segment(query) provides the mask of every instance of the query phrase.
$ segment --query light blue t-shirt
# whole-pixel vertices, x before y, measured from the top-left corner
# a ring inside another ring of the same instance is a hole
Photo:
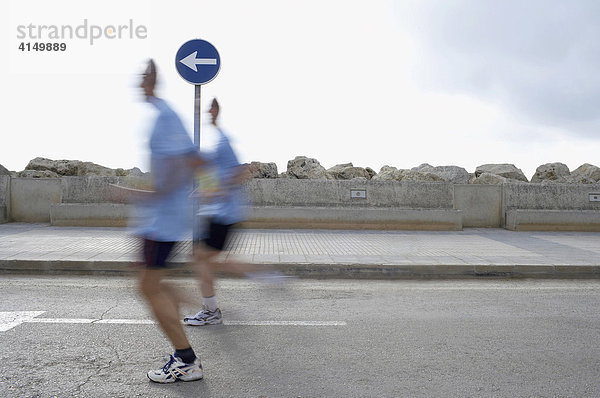
[[[139,206],[142,217],[138,226],[134,229],[134,233],[151,240],[160,241],[180,241],[190,237],[193,217],[190,196],[193,179],[193,171],[188,167],[182,167],[189,156],[198,156],[198,151],[193,144],[180,119],[164,100],[152,96],[149,101],[158,109],[158,115],[150,135],[151,169],[155,191],[160,192],[167,190],[165,194]]]
[[[246,206],[247,204],[246,195],[242,185],[227,186],[227,183],[237,176],[240,164],[229,139],[221,129],[212,125],[205,125],[203,128],[203,135],[201,143],[201,149],[202,157],[209,162],[204,169],[213,174],[221,188],[225,188],[226,194],[213,201],[210,205],[210,218],[215,222],[226,225],[234,224],[246,220]],[[200,213],[203,212],[202,205],[200,205]]]

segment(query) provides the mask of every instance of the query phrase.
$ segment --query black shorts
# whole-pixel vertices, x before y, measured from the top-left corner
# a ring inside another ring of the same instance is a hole
[[[146,267],[152,269],[161,269],[167,267],[166,261],[172,251],[173,247],[175,246],[176,242],[163,242],[144,239],[143,246],[143,252],[144,262]]]
[[[206,232],[206,236],[201,239],[204,244],[209,247],[219,251],[222,251],[226,245],[228,240],[229,232],[233,225],[225,225],[210,221]]]

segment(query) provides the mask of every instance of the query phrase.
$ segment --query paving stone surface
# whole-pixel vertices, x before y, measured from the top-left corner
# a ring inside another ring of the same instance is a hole
[[[588,232],[517,232],[500,229],[466,229],[462,231],[435,232],[420,231],[292,230],[237,230],[230,241],[227,253],[222,258],[275,266],[291,274],[321,276],[361,276],[372,277],[378,275],[465,275],[534,276],[539,275],[600,277],[600,233]],[[138,260],[141,242],[124,228],[90,228],[54,227],[44,224],[9,223],[0,225],[0,271],[70,270],[92,270],[107,271],[125,269]],[[189,240],[175,247],[172,263],[185,263],[189,260],[192,246]]]

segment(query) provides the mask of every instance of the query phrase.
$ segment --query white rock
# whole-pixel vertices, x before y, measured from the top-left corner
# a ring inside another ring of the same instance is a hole
[[[528,180],[522,171],[512,164],[486,164],[477,167],[475,173],[475,177],[479,177],[481,174],[486,173],[497,175],[505,178],[527,182]]]
[[[24,178],[60,178],[61,176],[54,172],[49,170],[24,170],[24,171],[17,173],[17,177]]]
[[[294,159],[287,162],[287,178],[306,179],[332,179],[332,177],[328,174],[326,170],[316,159],[303,156],[298,156]]]
[[[349,180],[358,178],[371,179],[373,175],[366,169],[359,167],[355,167],[351,162],[346,164],[340,164],[333,167],[327,170],[328,174],[334,179],[339,180]]]
[[[469,184],[469,174],[466,169],[456,166],[440,166],[434,167],[426,163],[411,169],[411,171],[426,173],[431,173],[436,175],[442,178],[442,180],[451,182],[455,184]]]
[[[571,176],[568,166],[562,163],[550,163],[539,166],[536,171],[531,180],[532,183],[540,183],[544,181],[550,182],[563,183],[567,183],[567,178]]]
[[[440,182],[445,181],[443,178],[436,174],[428,172],[422,172],[407,170],[403,174],[402,181],[417,181],[436,182]]]
[[[278,174],[277,165],[272,162],[268,163],[264,163],[255,161],[252,161],[248,166],[251,178],[277,178]]]
[[[586,163],[571,172],[571,176],[575,178],[581,178],[580,176],[588,177],[591,181],[592,180],[596,182],[600,181],[600,167],[599,167]]]
[[[387,166],[382,167],[376,175],[372,177],[372,180],[387,181],[398,181],[403,179],[403,173],[407,170],[400,170],[395,167],[385,165]]]
[[[469,182],[473,184],[496,185],[501,185],[511,180],[496,174],[486,173],[482,173],[477,177],[474,178]]]
[[[0,175],[11,175],[11,172],[3,166],[0,163]]]
[[[126,176],[130,175],[137,176],[141,176],[145,174],[138,168],[127,170],[121,168],[113,169],[90,162],[84,162],[77,160],[54,160],[38,157],[29,162],[24,171],[19,173],[21,177],[26,171],[51,172],[44,175],[51,176],[53,172],[57,177],[64,176]],[[28,175],[43,175],[38,173],[25,173]]]

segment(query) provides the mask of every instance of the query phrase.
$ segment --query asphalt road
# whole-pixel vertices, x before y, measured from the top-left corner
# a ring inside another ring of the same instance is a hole
[[[600,281],[511,281],[507,280],[469,281],[295,281],[284,289],[272,289],[242,280],[224,280],[218,284],[226,325],[186,329],[204,364],[205,379],[197,382],[160,385],[149,382],[145,372],[163,366],[162,357],[172,350],[135,291],[135,281],[124,278],[86,278],[2,276],[0,280],[0,397],[600,397]],[[198,291],[190,279],[175,279],[173,283],[197,297]],[[192,306],[186,312],[196,312]]]

